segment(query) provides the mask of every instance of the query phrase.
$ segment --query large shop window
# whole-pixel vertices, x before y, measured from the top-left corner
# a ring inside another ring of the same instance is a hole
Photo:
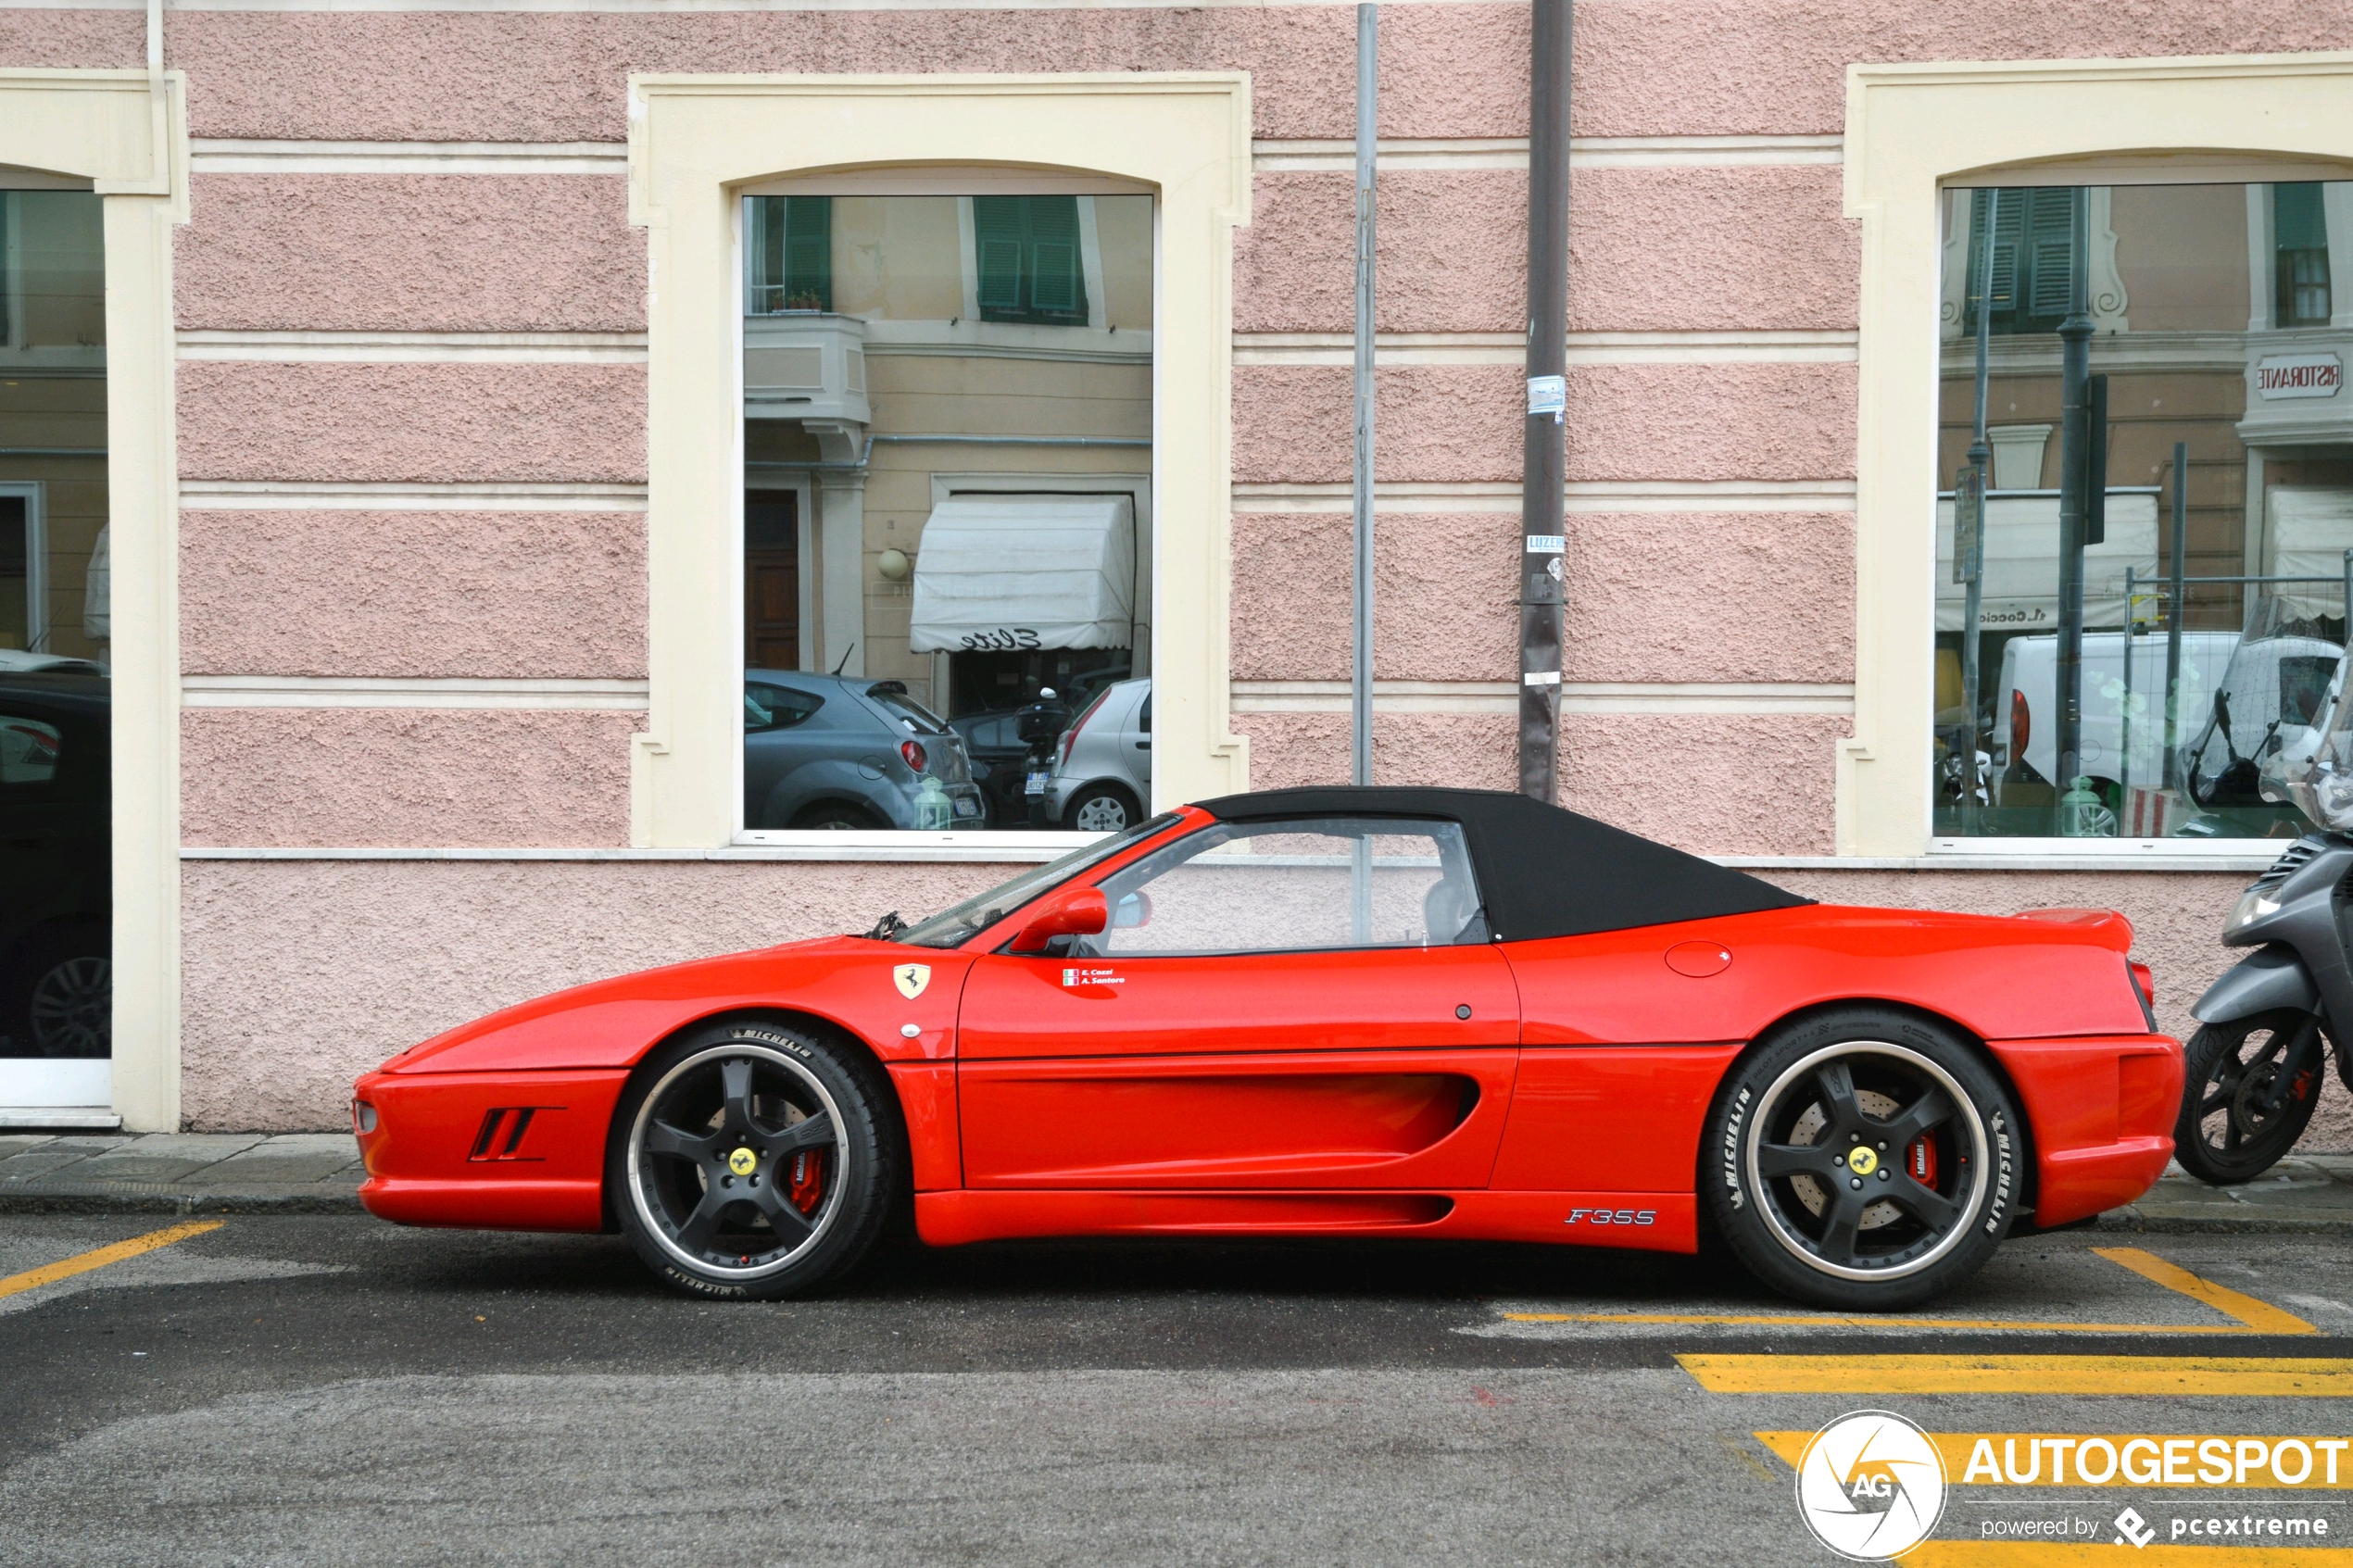
[[[827,828],[1118,830],[1140,820],[1151,797],[1153,197],[1113,194],[837,195],[746,195],[743,827],[749,834]]]
[[[110,608],[107,574],[107,360],[101,198],[86,190],[0,190],[0,1103],[106,1105],[112,1027],[110,814]]]
[[[2344,389],[2353,320],[2332,294],[2332,260],[2353,241],[2353,185],[2217,183],[1952,190],[1946,194],[1934,683],[1934,830],[1937,834],[2148,838],[2292,837],[2309,825],[2295,787],[2339,716],[2353,568],[2353,395]]]

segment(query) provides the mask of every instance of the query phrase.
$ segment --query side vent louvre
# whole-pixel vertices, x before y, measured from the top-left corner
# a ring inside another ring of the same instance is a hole
[[[2252,886],[2258,889],[2269,890],[2278,887],[2314,858],[2316,851],[2312,846],[2300,841],[2287,848],[2273,864],[2257,878]]]
[[[536,1161],[544,1157],[521,1152],[535,1116],[541,1110],[562,1109],[547,1107],[495,1108],[486,1112],[468,1157],[469,1161]]]

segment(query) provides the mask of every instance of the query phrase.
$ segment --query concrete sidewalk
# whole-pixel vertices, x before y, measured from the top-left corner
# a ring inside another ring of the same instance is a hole
[[[364,1175],[350,1135],[0,1135],[0,1213],[90,1211],[182,1213],[347,1212],[358,1210],[357,1188]],[[2101,1216],[2097,1228],[2120,1231],[2353,1235],[2353,1154],[2292,1156],[2263,1179],[2236,1188],[2211,1188],[2172,1169],[2144,1200]]]
[[[0,1135],[0,1212],[305,1213],[359,1211],[358,1187],[364,1175],[351,1134],[260,1135]]]

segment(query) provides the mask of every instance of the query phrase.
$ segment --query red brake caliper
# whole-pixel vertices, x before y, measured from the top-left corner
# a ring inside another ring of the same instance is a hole
[[[804,1150],[795,1153],[791,1169],[788,1198],[795,1207],[805,1214],[813,1212],[822,1197],[824,1162],[821,1153]]]
[[[1906,1148],[1905,1155],[1905,1168],[1912,1179],[1932,1189],[1936,1184],[1938,1164],[1935,1148],[1930,1136],[1923,1134]]]

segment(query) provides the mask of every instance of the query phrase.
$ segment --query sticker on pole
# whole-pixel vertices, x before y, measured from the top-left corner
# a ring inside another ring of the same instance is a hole
[[[1565,551],[1565,535],[1554,534],[1526,534],[1524,538],[1524,550],[1528,553],[1560,555]]]
[[[1565,375],[1529,377],[1528,381],[1528,413],[1530,417],[1548,415],[1559,420],[1565,413],[1566,396]]]
[[[1879,1561],[1902,1556],[1932,1534],[1944,1510],[1947,1482],[1941,1454],[1928,1436],[1911,1422],[1887,1411],[1865,1411],[1845,1415],[1815,1434],[1797,1465],[1796,1499],[1801,1517],[1819,1542],[1834,1553],[1856,1561]]]

